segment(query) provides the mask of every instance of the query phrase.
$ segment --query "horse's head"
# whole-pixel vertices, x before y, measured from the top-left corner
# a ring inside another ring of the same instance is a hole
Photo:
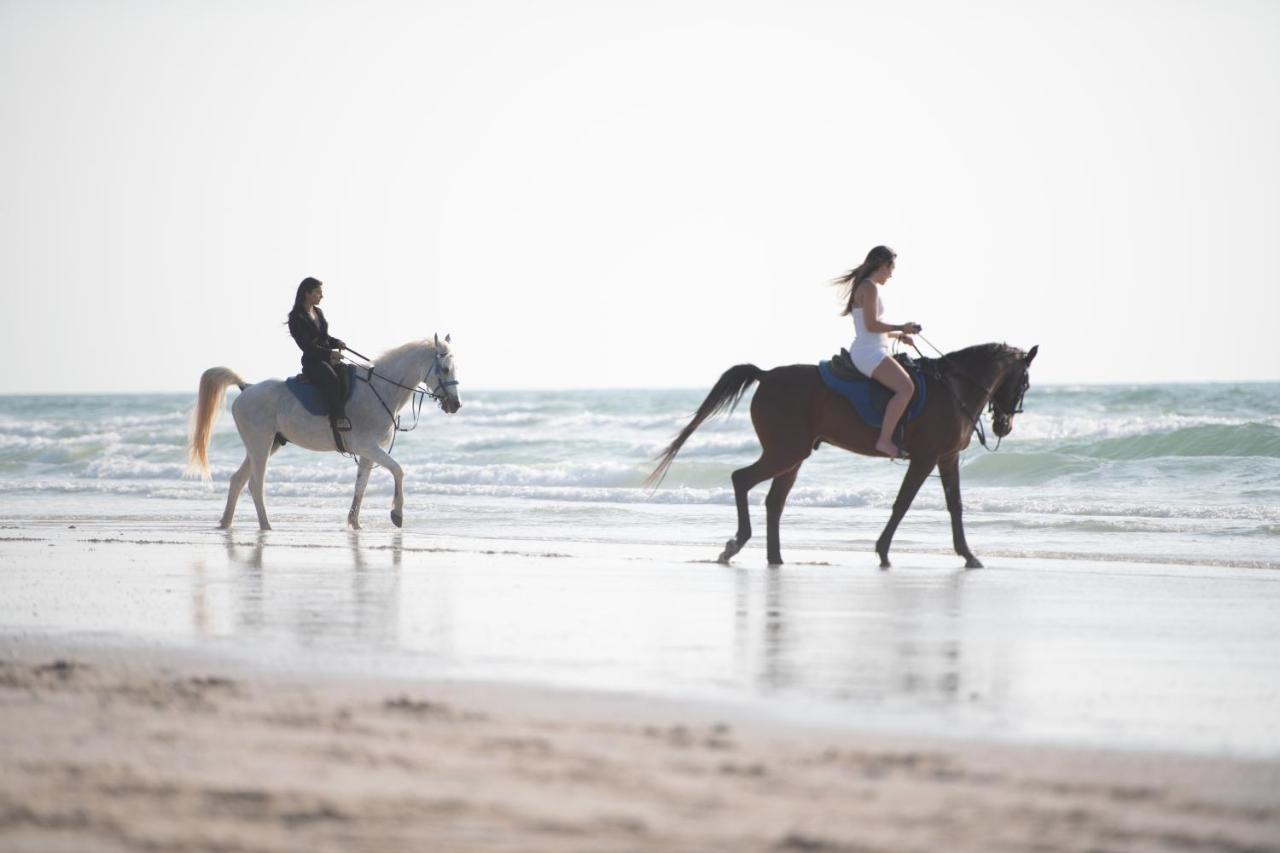
[[[1029,368],[1038,351],[1038,344],[1025,354],[1019,353],[991,397],[990,408],[992,415],[992,429],[997,438],[1003,438],[1012,432],[1014,416],[1022,411],[1023,398],[1030,386],[1029,379]]]
[[[458,388],[458,382],[454,357],[449,346],[452,337],[448,334],[442,343],[437,334],[434,340],[434,359],[424,381],[436,396],[440,406],[448,414],[456,413],[462,405]]]

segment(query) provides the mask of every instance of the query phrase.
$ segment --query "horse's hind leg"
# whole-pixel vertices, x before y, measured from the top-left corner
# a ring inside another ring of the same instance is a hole
[[[360,508],[374,462],[364,456],[359,456],[357,474],[352,505],[348,517],[348,526],[352,529],[360,529],[359,518]]]
[[[222,529],[227,529],[231,527],[239,496],[245,487],[250,477],[251,463],[248,455],[236,472],[231,476],[225,510],[218,526]]]
[[[232,476],[230,481],[226,508],[218,526],[221,530],[231,528],[238,499],[250,479],[252,467],[250,458],[247,454],[245,459],[241,466]],[[268,455],[273,455],[282,445],[273,443]]]
[[[726,563],[741,550],[752,535],[748,502],[749,491],[760,483],[798,466],[810,452],[807,443],[800,451],[783,455],[775,451],[766,450],[757,462],[733,473],[732,478],[738,515],[738,527],[734,537],[727,541],[724,549],[718,558],[718,562]]]
[[[788,495],[796,480],[800,468],[799,464],[790,470],[775,477],[766,499],[767,521],[766,526],[767,558],[770,566],[779,566],[783,564],[780,549],[780,538],[779,534],[780,520]]]
[[[249,490],[254,502],[261,530],[270,530],[271,526],[268,520],[265,505],[265,473],[268,460],[276,448],[273,435],[270,441],[262,447],[251,447],[249,451]]]

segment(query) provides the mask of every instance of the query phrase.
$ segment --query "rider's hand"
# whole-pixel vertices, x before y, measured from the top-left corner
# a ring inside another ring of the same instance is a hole
[[[339,350],[330,351],[329,359],[331,363],[336,364],[341,361],[341,354]]]
[[[910,335],[906,333],[902,333],[899,337],[899,340],[904,346],[915,347],[914,340]]]
[[[902,331],[907,334],[917,334],[922,331],[922,327],[919,323],[909,322],[904,324],[903,323]]]

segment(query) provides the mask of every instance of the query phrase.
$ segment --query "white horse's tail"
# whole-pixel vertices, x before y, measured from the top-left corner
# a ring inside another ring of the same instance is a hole
[[[234,371],[225,367],[213,367],[203,372],[199,386],[198,400],[192,415],[186,475],[197,476],[206,481],[210,479],[208,460],[208,449],[214,420],[221,410],[226,389],[233,383],[243,390],[247,385]]]

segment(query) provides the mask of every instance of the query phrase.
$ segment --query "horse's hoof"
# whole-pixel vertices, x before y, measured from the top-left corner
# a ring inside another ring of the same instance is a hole
[[[781,568],[784,564],[783,560],[780,557],[775,559],[772,558],[768,560],[768,568]]]
[[[965,569],[976,569],[985,567],[977,558],[971,555],[966,558]]]
[[[724,549],[717,559],[717,562],[724,565],[728,564],[731,558],[739,552],[741,547],[735,537],[726,542]]]
[[[403,527],[403,517],[402,513],[395,511],[391,511],[390,516],[393,523],[397,528]]]
[[[887,554],[880,554],[880,563],[879,568],[883,570],[891,568],[891,564]]]
[[[231,522],[221,522],[217,525],[217,529],[223,530],[227,530],[231,528]]]

